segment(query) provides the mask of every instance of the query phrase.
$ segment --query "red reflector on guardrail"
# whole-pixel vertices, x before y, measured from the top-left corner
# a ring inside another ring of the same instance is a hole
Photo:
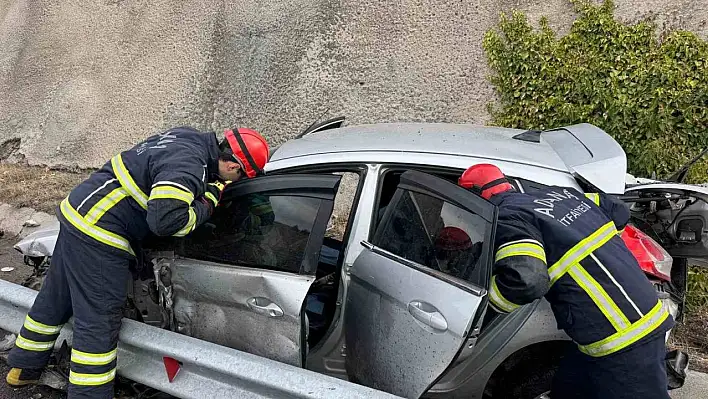
[[[163,360],[169,381],[171,384],[181,368],[181,363],[175,359],[170,357],[164,356]]]

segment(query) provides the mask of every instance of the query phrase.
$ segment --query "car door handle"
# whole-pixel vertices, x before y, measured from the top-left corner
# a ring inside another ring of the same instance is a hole
[[[425,302],[417,301],[413,301],[408,304],[408,310],[414,318],[426,325],[431,327],[436,330],[445,331],[449,328],[446,320],[442,314],[433,306]]]
[[[263,297],[252,297],[247,300],[247,305],[253,312],[270,317],[276,318],[277,317],[282,317],[284,313],[280,306],[279,306],[268,299]]]

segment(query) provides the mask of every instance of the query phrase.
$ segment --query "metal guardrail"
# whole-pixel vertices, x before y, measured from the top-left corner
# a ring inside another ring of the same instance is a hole
[[[296,398],[300,399],[315,398],[333,398],[342,399],[355,398],[390,399],[399,397],[349,382],[183,335],[143,324],[124,318],[119,338],[117,371],[119,375],[154,388],[177,397],[189,399],[216,398]],[[25,317],[37,294],[34,290],[15,284],[0,280],[0,328],[18,334]],[[170,384],[163,363],[163,356],[170,356],[182,362],[181,371]],[[72,335],[71,320],[63,329],[57,342],[57,347],[66,339],[70,344]]]

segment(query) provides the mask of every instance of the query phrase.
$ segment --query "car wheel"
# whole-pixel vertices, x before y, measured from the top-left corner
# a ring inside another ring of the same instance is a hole
[[[552,381],[559,364],[560,356],[549,356],[545,358],[532,357],[517,364],[503,375],[492,391],[492,399],[549,399]]]
[[[532,371],[516,376],[504,379],[492,393],[492,398],[525,399],[545,399],[549,397],[550,389],[553,377],[555,373],[556,368],[539,368],[538,370]]]

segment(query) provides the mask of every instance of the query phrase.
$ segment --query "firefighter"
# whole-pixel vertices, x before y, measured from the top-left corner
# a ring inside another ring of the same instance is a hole
[[[439,269],[447,274],[460,278],[466,279],[469,273],[474,270],[482,248],[482,242],[473,243],[469,235],[461,228],[453,226],[447,226],[442,228],[436,237],[434,246],[435,256]]]
[[[203,133],[187,127],[178,127],[150,137],[132,148],[118,154],[73,190],[58,208],[60,230],[47,277],[26,319],[8,359],[11,369],[6,378],[8,385],[19,386],[36,383],[48,362],[60,330],[73,314],[74,320],[68,394],[69,398],[112,398],[116,366],[116,351],[123,307],[131,277],[130,267],[135,265],[141,240],[151,233],[157,236],[185,236],[209,219],[220,201],[224,183],[260,175],[269,157],[269,148],[263,137],[252,129],[225,130],[225,138],[220,143],[214,133]]]
[[[507,313],[544,296],[550,304],[559,328],[564,330],[575,343],[562,361],[552,383],[551,395],[553,399],[576,398],[643,398],[669,398],[665,368],[665,334],[674,324],[672,317],[662,306],[655,290],[618,234],[629,221],[629,211],[623,203],[605,194],[583,194],[571,188],[553,186],[524,193],[516,192],[498,167],[487,164],[478,164],[467,169],[459,179],[459,185],[476,193],[499,207],[495,243],[495,260],[489,295],[492,308],[500,313]]]

